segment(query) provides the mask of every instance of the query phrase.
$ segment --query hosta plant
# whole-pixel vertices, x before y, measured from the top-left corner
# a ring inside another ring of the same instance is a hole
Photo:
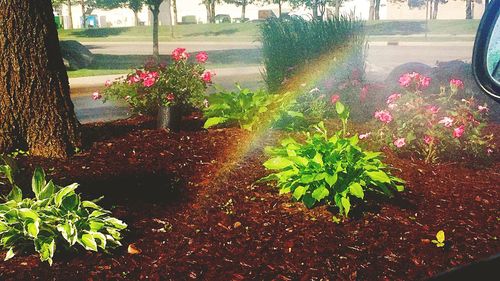
[[[74,184],[64,187],[58,186],[51,181],[47,182],[43,170],[36,168],[32,180],[32,190],[35,196],[34,198],[24,198],[21,189],[12,182],[12,191],[8,194],[6,203],[0,204],[0,247],[7,251],[5,260],[11,259],[19,251],[33,249],[39,253],[40,259],[51,264],[57,247],[69,249],[78,245],[87,250],[96,251],[100,249],[104,251],[120,245],[121,233],[127,226],[122,221],[111,216],[109,211],[105,210],[92,201],[83,201],[75,191],[79,184]]]
[[[249,89],[243,89],[237,84],[237,91],[232,92],[228,91],[223,91],[211,95],[207,97],[208,103],[204,111],[204,116],[207,117],[204,127],[208,128],[219,125],[228,126],[237,126],[244,129],[251,130],[259,123],[260,115],[268,111],[268,107],[272,101],[269,94],[262,90],[253,91]]]
[[[389,96],[386,102],[387,107],[375,112],[375,116],[379,128],[375,132],[373,137],[381,143],[386,144],[399,152],[415,152],[420,155],[423,160],[428,163],[434,162],[441,158],[448,158],[454,155],[468,155],[472,157],[484,157],[494,151],[493,136],[483,133],[487,118],[488,108],[485,104],[478,104],[474,98],[464,99],[456,99],[457,93],[463,90],[464,86],[462,80],[452,79],[448,87],[442,87],[440,93],[429,93],[424,91],[429,85],[431,79],[418,73],[408,73],[400,77],[399,82],[402,88],[400,92],[396,92]]]
[[[394,191],[402,191],[404,187],[404,181],[392,175],[387,166],[381,161],[381,153],[377,152],[366,151],[358,145],[359,139],[357,135],[346,137],[346,131],[348,111],[341,103],[337,102],[337,110],[340,115],[344,125],[343,130],[329,136],[322,122],[316,126],[317,133],[313,134],[307,133],[305,142],[299,142],[292,138],[283,139],[281,146],[265,149],[272,157],[263,164],[266,168],[275,172],[262,179],[262,181],[276,181],[281,194],[291,193],[294,200],[301,201],[309,208],[321,202],[337,206],[342,215],[347,216],[351,209],[351,198],[364,199],[366,192],[374,192],[392,196]]]
[[[147,114],[155,114],[160,106],[176,106],[185,110],[189,110],[202,107],[207,87],[212,84],[213,73],[205,70],[205,63],[208,58],[206,52],[201,52],[196,55],[196,61],[189,60],[190,54],[183,48],[176,48],[171,55],[172,60],[170,64],[163,63],[159,64],[154,61],[147,62],[144,66],[136,69],[125,77],[112,82],[107,80],[106,86],[102,93],[96,92],[93,95],[93,99],[97,100],[104,96],[104,102],[108,99],[123,100],[129,104],[134,113]]]

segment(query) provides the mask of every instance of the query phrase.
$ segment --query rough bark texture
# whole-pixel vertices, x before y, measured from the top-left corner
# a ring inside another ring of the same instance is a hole
[[[73,152],[75,147],[80,146],[79,125],[74,112],[74,106],[70,99],[68,78],[62,59],[57,32],[50,0],[0,0],[0,74],[0,140],[0,152],[7,152],[17,149],[29,150],[32,155],[48,157],[64,157]]]
[[[176,25],[178,24],[178,18],[177,5],[176,0],[172,0],[172,4],[173,16],[173,24]]]
[[[466,19],[473,19],[472,4],[472,0],[466,0]]]
[[[159,58],[159,37],[158,39],[159,33],[159,20],[160,4],[151,6],[150,7],[153,17],[153,55],[157,58]]]

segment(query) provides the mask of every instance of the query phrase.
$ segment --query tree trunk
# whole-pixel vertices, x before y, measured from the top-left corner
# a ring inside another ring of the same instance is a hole
[[[156,5],[150,6],[150,9],[152,13],[153,17],[153,56],[157,59],[159,59],[159,21],[160,3]]]
[[[281,18],[282,10],[282,1],[280,0],[278,0],[278,14],[279,12],[278,18]]]
[[[340,16],[341,0],[336,0],[335,3],[335,15],[338,19]]]
[[[10,0],[0,2],[0,45],[3,49],[0,53],[0,116],[0,153],[12,151],[16,149],[28,150],[32,155],[47,157],[65,157],[74,152],[75,148],[80,146],[79,124],[75,116],[73,103],[70,98],[68,78],[59,47],[59,41],[53,15],[51,0]]]
[[[473,19],[472,8],[472,0],[466,0],[466,19]]]
[[[246,7],[246,3],[243,3],[241,13],[241,22],[244,22],[245,21]]]
[[[314,1],[312,4],[312,8],[311,6],[313,14],[313,19],[316,19],[314,20],[318,19],[318,9],[317,9],[318,7],[316,3]]]
[[[374,20],[375,18],[375,0],[370,0],[369,15],[369,20]]]
[[[173,14],[173,24],[176,25],[177,25],[178,21],[177,7],[176,0],[172,0],[172,4]]]
[[[375,20],[379,20],[380,18],[380,0],[375,0],[374,14],[374,18]]]
[[[432,18],[433,20],[437,19],[438,10],[439,6],[439,0],[434,0],[434,5],[432,13]]]
[[[215,15],[216,17],[215,10],[215,0],[212,0],[210,5],[211,19],[211,23],[215,23]]]
[[[139,26],[139,20],[138,11],[133,11],[134,13],[134,24],[135,26]]]
[[[68,18],[69,16],[68,25],[68,29],[73,29],[73,25],[72,10],[72,5],[71,0],[67,0],[66,4],[68,8]]]
[[[83,22],[82,24],[82,28],[86,28],[87,27],[86,20],[85,2],[84,0],[81,0],[80,5],[81,3],[82,17]]]
[[[205,0],[206,13],[207,17],[207,23],[211,23],[212,22],[211,17],[211,6],[209,2],[207,1],[209,0]]]

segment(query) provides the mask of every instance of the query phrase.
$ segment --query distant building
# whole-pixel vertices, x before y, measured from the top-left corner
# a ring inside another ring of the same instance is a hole
[[[396,2],[385,0],[381,0],[380,11],[380,19],[385,20],[424,20],[426,16],[426,10],[425,6],[418,8],[410,8],[407,2]],[[135,18],[133,13],[130,9],[122,8],[107,10],[96,9],[92,13],[92,19],[99,27],[120,27],[133,26],[135,23]],[[207,23],[207,17],[205,7],[200,0],[177,0],[178,21],[181,22],[183,17],[195,18],[198,23]],[[465,19],[465,1],[457,0],[449,0],[447,3],[439,5],[437,19]],[[341,13],[347,15],[354,15],[361,19],[368,19],[370,0],[347,0],[342,4]],[[278,5],[274,4],[260,5],[251,4],[246,7],[245,19],[254,20],[259,19],[259,10],[261,15],[271,11],[278,16]],[[241,18],[241,7],[222,3],[216,5],[216,14],[223,15],[227,15],[233,19],[237,19]],[[171,25],[170,1],[164,1],[160,9],[160,25]],[[310,17],[311,11],[304,8],[292,9],[288,3],[284,3],[282,7],[282,12],[305,17]],[[80,5],[74,5],[72,8],[73,28],[83,28],[82,17],[82,10]],[[148,8],[145,6],[138,15],[140,25],[152,25],[152,15]],[[476,0],[473,4],[473,8],[474,18],[479,19],[484,11],[484,1],[480,0]],[[60,14],[63,20],[65,28],[68,28],[68,7],[63,5]],[[334,14],[334,7],[327,7],[327,14]]]

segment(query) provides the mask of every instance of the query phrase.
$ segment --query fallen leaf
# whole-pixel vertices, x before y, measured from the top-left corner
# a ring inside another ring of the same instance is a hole
[[[143,251],[141,250],[140,249],[136,247],[136,245],[132,243],[133,244],[129,244],[128,249],[128,253],[132,255],[139,254]]]

